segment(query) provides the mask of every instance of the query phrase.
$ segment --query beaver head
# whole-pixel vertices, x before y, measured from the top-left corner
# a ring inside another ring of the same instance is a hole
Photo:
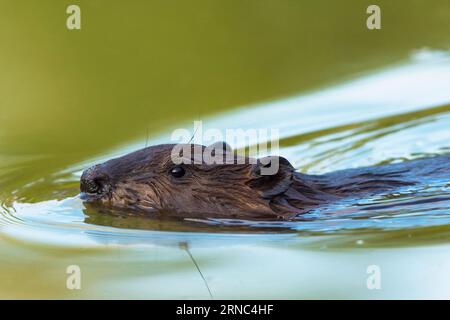
[[[193,144],[185,145],[166,144],[148,147],[121,157],[110,160],[92,167],[83,172],[80,186],[82,198],[87,202],[114,209],[128,211],[142,211],[173,216],[185,217],[272,218],[277,217],[279,213],[271,201],[288,190],[294,179],[294,167],[283,157],[268,157],[257,160],[253,158],[239,157],[225,144],[220,143],[207,147]],[[215,164],[205,160],[204,155],[206,151],[213,156],[219,156],[220,162],[215,157]],[[265,174],[263,170],[276,161],[277,170]],[[174,154],[179,155],[178,160],[174,161]]]

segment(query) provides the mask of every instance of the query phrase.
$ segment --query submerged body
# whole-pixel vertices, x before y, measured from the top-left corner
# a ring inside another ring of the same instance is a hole
[[[439,156],[395,164],[343,170],[321,175],[309,175],[296,172],[289,161],[281,157],[267,157],[279,163],[277,172],[270,175],[263,175],[261,170],[267,166],[267,161],[248,161],[240,163],[237,156],[233,154],[235,161],[231,163],[214,164],[206,163],[190,156],[186,163],[175,164],[171,156],[175,145],[165,144],[146,148],[92,167],[85,171],[81,178],[82,197],[86,202],[106,208],[131,212],[148,212],[156,215],[185,218],[212,217],[247,219],[294,219],[322,205],[345,198],[361,198],[384,192],[389,192],[428,182],[434,179],[447,179],[450,183],[450,156]],[[221,144],[220,150],[224,157],[232,151]],[[197,146],[204,150],[208,147]]]

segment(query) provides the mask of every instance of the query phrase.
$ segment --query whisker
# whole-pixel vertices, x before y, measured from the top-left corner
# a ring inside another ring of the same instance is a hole
[[[146,133],[146,138],[145,147],[146,149],[148,145],[149,135],[149,131],[147,126]]]

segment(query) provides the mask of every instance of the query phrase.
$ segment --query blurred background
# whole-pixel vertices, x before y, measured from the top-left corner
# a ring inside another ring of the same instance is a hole
[[[140,1],[103,1],[27,0],[13,1],[1,0],[0,5],[0,153],[19,156],[37,154],[50,157],[63,155],[81,159],[86,154],[99,153],[121,143],[154,133],[175,122],[253,103],[291,95],[339,81],[360,72],[395,63],[417,48],[447,48],[450,41],[450,2],[446,0],[375,1],[382,9],[382,29],[371,31],[366,28],[366,7],[374,1],[354,0],[333,1],[269,0],[190,1],[164,0]],[[81,7],[82,30],[66,29],[66,7],[75,3]]]

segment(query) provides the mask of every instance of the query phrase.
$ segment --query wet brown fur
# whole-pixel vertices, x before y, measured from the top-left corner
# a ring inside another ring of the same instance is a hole
[[[303,214],[322,204],[332,202],[347,197],[363,197],[373,194],[420,183],[422,178],[430,176],[450,176],[449,156],[442,156],[396,164],[339,171],[323,175],[308,175],[297,172],[286,159],[279,157],[280,164],[278,172],[274,175],[266,176],[260,174],[261,163],[229,164],[182,164],[186,174],[179,179],[170,175],[170,170],[176,166],[172,161],[170,155],[174,145],[166,144],[146,148],[92,167],[83,173],[81,181],[81,190],[85,192],[87,181],[95,181],[102,185],[102,192],[95,194],[83,193],[83,200],[106,207],[129,211],[156,213],[180,217],[214,217],[248,219],[290,219]]]

